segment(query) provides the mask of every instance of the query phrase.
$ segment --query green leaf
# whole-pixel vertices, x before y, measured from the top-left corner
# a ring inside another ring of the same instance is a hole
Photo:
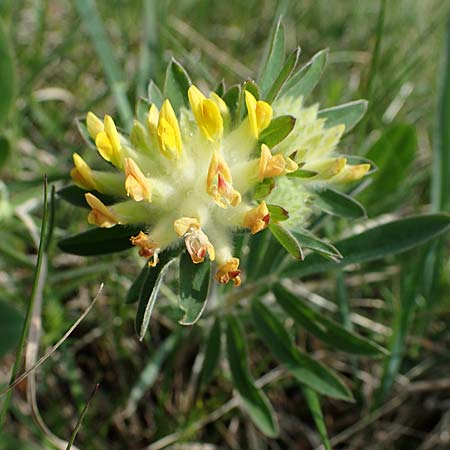
[[[87,127],[85,123],[85,118],[83,117],[78,117],[76,118],[75,119],[75,123],[80,134],[80,135],[89,148],[96,151],[97,153],[97,148],[94,141],[89,134]]]
[[[82,256],[89,256],[113,253],[126,250],[132,247],[130,240],[132,236],[137,234],[142,228],[138,226],[129,226],[117,225],[111,228],[95,228],[67,238],[63,239],[58,243],[58,247],[64,252]]]
[[[303,253],[299,243],[291,232],[282,227],[280,224],[272,224],[268,225],[270,230],[273,235],[284,248],[295,258],[299,260],[303,260]]]
[[[248,91],[249,92],[254,96],[256,100],[259,100],[261,97],[260,89],[258,85],[252,80],[246,80],[243,84],[242,88],[242,92]],[[243,95],[240,100],[243,101]]]
[[[301,384],[309,387],[320,393],[331,397],[349,401],[353,399],[352,394],[346,386],[334,372],[306,354],[300,351],[294,344],[284,325],[265,305],[255,299],[252,303],[251,311],[254,324],[257,332],[259,336],[264,342],[278,361],[283,364],[286,368]]]
[[[292,97],[297,98],[301,96],[304,98],[308,96],[314,88],[320,79],[327,61],[328,52],[327,50],[323,50],[316,53],[310,61],[292,76],[284,85],[280,92],[279,97]]]
[[[150,105],[149,101],[145,98],[143,97],[139,97],[136,102],[135,107],[135,116],[140,123],[143,124],[147,124],[147,118],[150,106]]]
[[[204,358],[202,367],[199,378],[199,387],[205,386],[209,383],[213,376],[216,368],[220,359],[221,343],[221,325],[220,318],[216,316],[216,318],[206,341],[206,346]]]
[[[229,109],[232,119],[235,120],[241,96],[241,85],[232,85],[226,92],[223,96],[223,100],[227,105]]]
[[[311,413],[317,429],[322,440],[325,450],[332,450],[328,437],[324,417],[323,415],[319,397],[314,391],[304,386],[303,392],[306,402]]]
[[[0,88],[1,92],[0,99],[0,125],[6,120],[13,105],[16,93],[16,74],[12,48],[5,28],[2,21],[0,19]]]
[[[318,173],[318,172],[302,169],[300,168],[295,171],[287,174],[286,176],[290,178],[310,178],[315,177]]]
[[[265,100],[271,104],[277,97],[281,89],[292,73],[294,71],[298,61],[301,51],[300,47],[297,47],[291,54],[286,61],[286,62],[273,83],[269,91],[265,97]]]
[[[11,148],[9,140],[4,136],[0,136],[0,171],[9,158],[11,154]]]
[[[402,193],[401,190],[404,190],[404,182],[409,173],[416,154],[417,146],[417,138],[415,129],[412,125],[406,124],[397,124],[389,127],[367,152],[366,157],[374,162],[377,166],[379,170],[372,176],[370,185],[363,191],[359,197],[364,204],[368,205],[369,211],[374,214],[386,209],[390,207],[389,202],[394,197],[396,192]]]
[[[430,214],[411,217],[391,222],[374,227],[359,234],[354,235],[333,244],[343,256],[342,260],[338,262],[327,261],[317,254],[309,255],[302,264],[289,264],[286,268],[284,274],[291,276],[304,276],[324,272],[331,269],[343,267],[350,264],[362,263],[383,258],[387,256],[401,253],[420,245],[450,230],[450,214]]]
[[[170,334],[155,350],[137,379],[128,396],[126,406],[124,410],[130,416],[135,410],[138,404],[153,386],[161,372],[161,369],[165,361],[168,357],[176,348],[180,341],[182,334],[179,329]]]
[[[318,118],[322,118],[326,119],[325,126],[327,129],[341,124],[345,124],[345,133],[347,133],[353,129],[366,113],[368,104],[366,100],[357,100],[345,104],[329,108],[319,111]]]
[[[338,250],[331,244],[326,242],[319,239],[308,231],[304,230],[300,231],[293,231],[293,234],[301,246],[303,248],[307,248],[325,257],[333,260],[337,260],[342,258],[342,256]]]
[[[225,81],[222,79],[220,83],[218,84],[214,90],[214,91],[219,97],[223,97],[224,93],[225,95],[226,88]]]
[[[357,201],[348,195],[328,187],[329,188],[322,189],[315,191],[317,198],[314,204],[324,211],[330,214],[350,219],[364,218],[366,214],[364,207]]]
[[[270,41],[270,48],[258,81],[263,97],[267,94],[275,81],[284,62],[285,56],[285,39],[284,26],[280,17],[279,18]]]
[[[308,331],[316,337],[332,347],[352,354],[372,356],[379,356],[383,354],[388,354],[386,350],[369,340],[350,331],[319,313],[312,309],[295,295],[278,283],[273,287],[273,291],[278,302],[287,314],[294,319],[297,324]]]
[[[184,313],[183,318],[178,322],[182,325],[193,325],[198,321],[206,305],[209,291],[210,281],[210,267],[211,265],[209,260],[199,264],[194,264],[188,252],[184,252],[181,256],[180,261],[180,283],[179,306]]]
[[[11,350],[17,346],[20,336],[24,317],[17,310],[7,303],[3,301],[0,301],[0,359]]]
[[[146,262],[139,274],[133,282],[130,287],[126,294],[125,303],[128,304],[134,303],[138,301],[144,283],[147,278],[148,274],[151,269],[147,262]]]
[[[290,133],[295,126],[296,120],[293,116],[285,115],[283,116],[279,116],[273,119],[267,128],[263,130],[259,137],[259,142],[266,144],[270,148],[272,148],[286,138]]]
[[[164,97],[162,93],[158,87],[153,80],[151,80],[148,85],[148,100],[150,104],[155,104],[155,106],[159,109],[160,109],[164,100]]]
[[[228,360],[234,385],[240,396],[244,407],[255,425],[266,435],[270,437],[276,437],[278,434],[278,427],[271,404],[262,390],[256,387],[251,377],[248,366],[248,353],[242,329],[237,319],[232,316],[227,316],[227,332],[226,336]]]
[[[176,114],[178,115],[179,111],[182,106],[189,107],[188,90],[192,83],[186,71],[178,61],[172,58],[167,68],[164,86],[164,96],[169,99]]]
[[[266,178],[260,183],[256,185],[253,195],[254,200],[262,200],[268,196],[275,187],[276,184],[274,178]]]
[[[142,341],[149,326],[151,316],[160,287],[167,270],[176,257],[180,250],[168,250],[163,252],[159,256],[159,260],[157,265],[147,272],[147,276],[142,285],[139,296],[138,305],[135,322],[135,329],[140,341]]]
[[[75,206],[84,208],[89,210],[90,208],[85,199],[85,193],[89,192],[75,185],[70,185],[60,189],[57,193],[58,196],[69,203]],[[101,193],[94,190],[88,191],[93,194],[98,198],[106,205],[111,205],[115,203],[115,199],[111,196],[106,195]]]
[[[272,205],[268,204],[267,207],[269,211],[270,215],[270,221],[271,223],[275,223],[286,220],[290,217],[288,211],[280,206],[276,205]]]

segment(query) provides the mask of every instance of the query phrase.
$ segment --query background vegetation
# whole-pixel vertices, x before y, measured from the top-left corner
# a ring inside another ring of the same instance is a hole
[[[40,283],[36,284],[36,258],[43,211],[42,190],[44,174],[57,189],[68,183],[72,152],[80,152],[88,162],[94,159],[79,135],[74,119],[93,109],[99,116],[112,112],[123,124],[131,112],[126,105],[145,93],[150,77],[162,86],[166,66],[172,55],[182,62],[196,83],[208,90],[223,78],[228,85],[256,75],[274,19],[280,12],[285,18],[288,50],[300,43],[303,63],[321,48],[330,48],[329,64],[322,80],[309,100],[325,107],[364,97],[370,102],[366,117],[341,144],[342,152],[368,156],[379,166],[370,186],[356,196],[367,209],[369,219],[355,220],[331,217],[320,223],[320,235],[334,241],[373,225],[419,213],[449,210],[450,102],[448,3],[438,0],[360,1],[356,0],[248,1],[180,0],[174,1],[76,0],[4,0],[0,2],[0,328],[0,384],[7,386],[29,298],[35,298],[34,320],[42,320],[42,335],[34,337],[44,355],[91,303],[102,282],[106,284],[92,310],[71,335],[33,375],[15,388],[7,421],[0,435],[0,450],[54,448],[36,422],[42,421],[54,435],[68,441],[96,383],[100,383],[78,432],[76,444],[81,449],[124,449],[195,448],[306,449],[319,448],[321,441],[297,383],[267,353],[248,326],[250,370],[270,398],[282,426],[279,439],[266,439],[237,407],[228,369],[221,357],[211,378],[201,371],[205,342],[210,342],[213,318],[221,313],[213,308],[197,326],[184,329],[177,324],[176,301],[171,284],[163,286],[145,341],[139,344],[133,328],[135,307],[124,302],[128,288],[142,265],[133,252],[87,259],[62,253],[56,245],[59,239],[86,229],[86,214],[56,198],[50,211],[52,235],[41,262]],[[297,344],[342,374],[355,396],[355,403],[327,399],[321,404],[331,443],[335,449],[447,449],[450,444],[450,383],[448,377],[450,354],[450,272],[448,242],[442,237],[410,252],[295,280],[296,292],[320,311],[391,349],[391,354],[377,359],[356,359],[336,351],[300,329],[295,334]],[[244,323],[250,323],[248,302],[242,301],[237,307]],[[26,390],[37,403],[31,406],[26,400]],[[33,348],[27,347],[27,357],[36,360]]]

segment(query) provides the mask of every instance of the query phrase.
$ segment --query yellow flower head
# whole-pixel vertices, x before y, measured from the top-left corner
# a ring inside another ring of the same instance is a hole
[[[272,118],[273,112],[271,105],[266,102],[259,100],[258,102],[255,98],[250,92],[246,90],[245,93],[245,101],[247,109],[251,132],[256,140],[262,131],[268,127],[270,123]]]
[[[157,136],[161,152],[166,157],[172,159],[177,159],[180,157],[182,150],[182,142],[180,129],[178,121],[170,102],[167,98],[163,104],[159,116],[157,130]]]

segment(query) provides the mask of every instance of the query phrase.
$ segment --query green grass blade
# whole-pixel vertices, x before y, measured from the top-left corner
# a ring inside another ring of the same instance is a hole
[[[32,317],[32,312],[41,274],[42,262],[44,257],[46,237],[47,233],[48,211],[47,179],[44,179],[44,190],[43,213],[38,252],[33,284],[30,298],[20,338],[15,360],[10,378],[10,384],[13,383],[16,378],[22,359],[23,353],[25,349],[27,337]],[[11,390],[5,395],[0,414],[0,430],[2,429],[6,418],[12,394]]]
[[[306,402],[311,413],[317,429],[322,440],[325,450],[332,450],[331,445],[328,438],[325,421],[320,403],[320,399],[318,395],[312,390],[306,387],[303,387],[303,392]]]
[[[0,99],[0,125],[5,121],[12,107],[16,93],[16,74],[12,48],[4,26],[2,21],[0,20],[0,85],[1,92]]]
[[[116,100],[118,111],[125,127],[131,128],[133,118],[132,109],[128,101],[126,89],[126,78],[120,66],[116,61],[112,47],[108,39],[107,34],[95,4],[95,0],[75,0],[74,4],[86,28],[108,81],[111,90]]]
[[[278,435],[278,427],[272,407],[268,399],[262,390],[256,387],[249,371],[248,364],[248,352],[243,332],[239,322],[234,316],[227,316],[227,353],[234,386],[240,395],[243,405],[254,423],[266,436],[275,437]]]
[[[221,328],[221,322],[219,317],[216,317],[214,323],[206,340],[206,345],[205,354],[202,367],[199,378],[199,387],[205,386],[209,383],[213,376],[220,359],[221,347],[221,337],[222,333]]]

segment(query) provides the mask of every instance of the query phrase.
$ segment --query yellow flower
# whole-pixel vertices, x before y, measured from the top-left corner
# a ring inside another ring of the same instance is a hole
[[[104,131],[104,126],[102,121],[93,113],[92,112],[88,112],[86,119],[86,123],[88,131],[88,132],[94,141],[100,132]]]
[[[109,228],[119,223],[118,219],[112,211],[99,199],[91,193],[86,193],[85,196],[86,201],[92,209],[88,216],[88,223],[96,225],[100,227]]]
[[[218,282],[222,284],[226,284],[230,281],[233,281],[234,285],[238,287],[241,283],[241,279],[240,276],[241,272],[238,268],[240,262],[238,258],[233,257],[220,266],[217,271],[215,277]]]
[[[99,190],[94,179],[91,168],[89,166],[79,154],[75,153],[73,155],[73,159],[75,167],[71,171],[71,176],[75,183],[79,186],[85,189],[90,190],[88,189]]]
[[[278,176],[293,172],[298,169],[298,164],[289,158],[285,158],[279,154],[273,156],[269,148],[264,144],[262,144],[261,149],[261,154],[258,171],[258,177],[261,182],[266,178]]]
[[[206,189],[207,193],[213,197],[217,205],[223,208],[227,208],[228,204],[232,206],[237,206],[241,201],[241,195],[232,185],[232,179],[231,172],[229,167],[221,155],[216,151],[214,151],[212,156],[207,175],[207,184]]]
[[[270,213],[264,200],[258,206],[249,210],[245,216],[244,221],[243,227],[250,228],[253,235],[264,229],[268,226],[270,218]]]
[[[223,121],[218,104],[223,105],[218,99],[222,100],[217,96],[212,99],[208,99],[203,95],[199,89],[193,85],[189,88],[188,93],[189,101],[198,126],[206,138],[211,141],[217,141],[221,139],[223,132]]]
[[[160,149],[163,155],[171,159],[177,159],[180,157],[182,150],[182,142],[180,129],[177,118],[170,102],[167,98],[163,104],[159,116],[157,130],[157,136]]]
[[[130,158],[126,158],[124,161],[124,169],[126,178],[125,181],[125,189],[128,195],[136,201],[141,201],[145,200],[151,202],[151,191],[150,184],[142,172],[137,164]]]
[[[109,115],[106,115],[104,119],[104,130],[97,133],[95,138],[95,142],[99,152],[106,161],[111,162],[115,166],[121,168],[123,164],[120,137],[113,120]]]
[[[134,246],[140,247],[139,255],[148,259],[149,259],[148,266],[155,267],[158,262],[158,254],[160,249],[158,244],[152,240],[150,236],[142,231],[140,231],[138,235],[130,238],[131,244]]]
[[[185,236],[185,244],[193,262],[196,264],[203,262],[207,254],[212,262],[215,258],[215,251],[213,246],[206,235],[201,228],[200,223],[197,219],[189,217],[183,217],[178,219],[174,223],[174,231],[181,237]]]
[[[253,95],[249,91],[245,91],[245,99],[250,127],[252,133],[254,138],[257,139],[262,131],[268,127],[272,119],[273,111],[271,105],[261,100],[257,101]]]

